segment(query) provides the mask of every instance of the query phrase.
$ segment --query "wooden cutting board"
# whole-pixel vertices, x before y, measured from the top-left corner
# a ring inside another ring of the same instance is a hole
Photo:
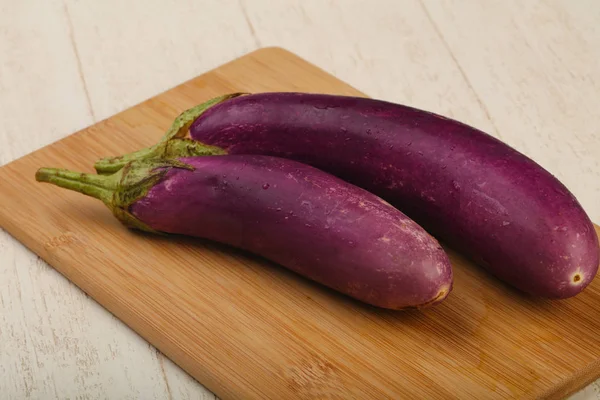
[[[600,279],[596,279],[584,293],[572,299],[557,302],[530,299],[504,285],[451,251],[455,274],[455,289],[444,303],[428,310],[394,312],[367,306],[308,281],[276,265],[237,250],[200,240],[167,238],[133,232],[121,226],[100,201],[34,180],[37,167],[48,166],[93,172],[92,163],[103,156],[120,154],[153,144],[182,110],[215,96],[234,91],[301,91],[361,95],[358,91],[284,50],[269,48],[254,52],[0,168],[0,225],[220,397],[224,399],[305,399],[562,398],[600,376]]]

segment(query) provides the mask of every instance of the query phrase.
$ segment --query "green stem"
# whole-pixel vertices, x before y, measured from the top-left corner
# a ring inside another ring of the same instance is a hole
[[[104,175],[116,173],[120,170],[128,163],[132,161],[140,161],[157,159],[170,159],[184,157],[223,155],[227,153],[219,147],[204,145],[199,142],[185,138],[173,138],[165,142],[163,142],[148,148],[142,149],[136,152],[121,156],[117,162],[113,161],[115,159],[105,159],[97,161],[94,166],[98,174]]]
[[[119,171],[111,175],[99,175],[83,173],[55,168],[40,168],[35,175],[37,181],[50,183],[62,188],[68,189],[101,200],[111,211],[115,217],[127,227],[154,233],[159,233],[130,213],[130,206],[138,200],[146,196],[149,191],[159,182],[170,168],[179,168],[193,171],[195,167],[175,159],[153,159],[128,163]]]
[[[161,151],[160,147],[164,144],[162,141],[150,147],[120,156],[116,157],[109,157],[103,158],[96,162],[94,165],[96,172],[103,175],[115,173],[130,161],[150,159],[155,158]]]
[[[216,147],[203,145],[188,139],[183,139],[187,134],[192,123],[207,110],[215,105],[236,97],[243,95],[245,93],[233,93],[217,97],[182,112],[174,121],[165,134],[158,143],[150,147],[120,156],[103,158],[95,163],[94,167],[99,174],[109,174],[120,170],[126,164],[131,161],[138,160],[147,160],[157,158],[182,157],[191,156],[218,155],[226,153],[221,149]]]
[[[51,168],[40,168],[36,173],[36,180],[40,182],[45,182],[53,184],[57,186],[71,190],[93,197],[102,201],[106,204],[110,204],[113,195],[117,188],[119,180],[116,175],[104,176],[76,172],[63,169]]]

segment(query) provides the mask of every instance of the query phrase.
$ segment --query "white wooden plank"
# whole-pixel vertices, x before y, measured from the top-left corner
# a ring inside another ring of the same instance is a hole
[[[66,4],[74,29],[74,38],[81,60],[82,67],[93,107],[99,119],[103,119],[172,87],[248,52],[256,47],[243,17],[237,0],[210,0],[206,1],[186,0],[177,1],[147,0],[122,1],[116,0],[97,1],[89,0],[80,1],[68,0]]]
[[[45,1],[26,0],[15,2],[0,1],[0,144],[0,164],[4,164],[33,150],[51,142],[73,131],[84,127],[93,122],[90,109],[86,99],[74,52],[70,40],[70,32],[62,3],[58,1]]]

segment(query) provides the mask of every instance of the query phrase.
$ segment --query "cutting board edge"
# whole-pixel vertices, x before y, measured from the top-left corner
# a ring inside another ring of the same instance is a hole
[[[551,400],[563,400],[575,394],[600,378],[600,359],[596,359],[582,369],[579,370],[574,374],[540,395],[540,399]]]

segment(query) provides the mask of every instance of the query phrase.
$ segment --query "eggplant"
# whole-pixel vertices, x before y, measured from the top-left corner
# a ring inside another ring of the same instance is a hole
[[[173,154],[259,154],[286,158],[312,165],[373,193],[389,202],[436,237],[474,261],[508,284],[534,296],[557,299],[573,297],[585,289],[597,274],[600,254],[597,235],[590,219],[574,196],[559,180],[529,157],[483,131],[440,115],[404,105],[369,98],[308,93],[263,93],[243,95],[237,93],[213,100],[209,107],[196,107],[188,116],[191,140],[184,138],[187,128],[165,135],[165,139],[144,154],[138,153],[100,160],[95,167],[100,172],[119,169],[126,160],[155,156],[166,148],[180,146]]]
[[[37,181],[46,182],[102,200],[115,216],[127,227],[160,234],[198,237],[242,249],[279,264],[305,277],[367,304],[389,309],[421,308],[440,303],[450,294],[453,284],[452,268],[446,253],[436,239],[394,207],[375,195],[314,167],[291,160],[261,155],[223,155],[172,159],[132,161],[112,175],[85,174],[62,169],[40,168],[36,175]]]

